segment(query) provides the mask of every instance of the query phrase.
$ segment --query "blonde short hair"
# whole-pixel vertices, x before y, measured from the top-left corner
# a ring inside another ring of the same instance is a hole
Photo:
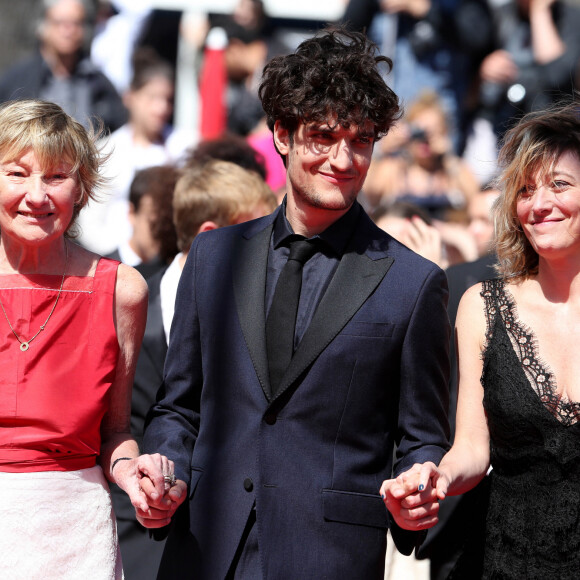
[[[408,105],[405,115],[405,120],[411,123],[425,111],[434,111],[439,115],[443,123],[445,130],[449,130],[449,118],[440,98],[436,92],[429,90],[424,90],[419,94],[417,98]]]
[[[73,225],[80,211],[90,199],[95,199],[94,192],[97,187],[103,184],[104,180],[100,173],[100,168],[104,159],[96,145],[101,130],[86,130],[81,124],[65,113],[61,107],[53,103],[34,99],[5,102],[0,107],[0,162],[14,161],[29,150],[33,150],[44,169],[52,168],[63,159],[72,165],[72,173],[77,177],[79,196],[75,204],[69,231]]]
[[[173,199],[174,219],[178,240],[178,246],[181,251],[188,251],[202,224],[207,221],[215,222],[220,227],[234,224],[244,217],[254,212],[262,206],[267,212],[276,208],[276,199],[270,188],[258,174],[230,162],[218,160],[211,160],[203,164],[187,168],[177,183]]]
[[[498,259],[498,272],[502,277],[518,280],[526,279],[537,272],[539,258],[526,236],[517,217],[517,202],[523,186],[532,178],[541,178],[550,174],[558,160],[564,153],[571,152],[580,158],[580,103],[560,103],[550,109],[527,114],[512,128],[506,133],[499,156],[500,173],[497,182],[501,194],[494,204],[495,248]]]

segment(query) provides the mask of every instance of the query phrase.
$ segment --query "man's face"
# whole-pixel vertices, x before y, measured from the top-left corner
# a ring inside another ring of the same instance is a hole
[[[331,118],[328,122],[321,124],[316,123],[300,124],[291,139],[289,133],[277,122],[274,128],[274,138],[281,155],[286,155],[287,167],[287,194],[289,203],[293,203],[305,213],[320,210],[336,211],[344,213],[351,207],[363,185],[371,160],[375,138],[373,125],[369,120],[362,126],[352,125],[347,129],[339,125],[335,125]]]
[[[166,78],[162,76],[157,76],[152,78],[138,90],[132,90],[125,94],[124,102],[129,111],[132,123],[136,130],[140,133],[144,133],[152,139],[156,139],[161,135],[171,116],[173,109],[173,101],[174,93],[173,84]]]
[[[45,21],[44,19],[41,36],[44,48],[51,51],[61,56],[70,56],[76,54],[82,47],[85,31],[85,12],[81,3],[76,0],[62,0],[47,11]]]
[[[138,210],[135,210],[134,205],[130,203],[129,219],[133,229],[133,234],[130,243],[131,247],[140,257],[144,262],[148,262],[158,254],[160,247],[160,243],[153,238],[151,227],[157,216],[152,195],[144,194],[140,200]]]

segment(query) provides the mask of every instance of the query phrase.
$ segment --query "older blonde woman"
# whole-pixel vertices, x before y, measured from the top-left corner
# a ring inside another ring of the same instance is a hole
[[[123,577],[106,479],[115,482],[127,492],[136,508],[144,512],[150,511],[143,488],[159,500],[164,494],[164,474],[170,481],[174,465],[162,456],[141,456],[130,432],[131,385],[146,318],[147,288],[139,274],[127,266],[101,258],[75,244],[71,238],[76,218],[99,182],[100,157],[92,136],[55,104],[30,99],[0,106],[0,385],[0,578],[111,579]]]
[[[503,172],[500,179],[502,192],[495,209],[499,279],[474,286],[465,293],[460,305],[456,325],[460,380],[455,443],[437,468],[432,463],[416,467],[383,487],[386,502],[399,524],[413,530],[428,527],[436,523],[437,500],[469,490],[482,480],[491,464],[490,497],[486,525],[482,578],[520,579],[525,578],[569,579],[578,577],[580,564],[580,360],[576,351],[580,340],[580,113],[576,104],[527,115],[507,135],[501,153]],[[478,578],[468,564],[462,577]]]

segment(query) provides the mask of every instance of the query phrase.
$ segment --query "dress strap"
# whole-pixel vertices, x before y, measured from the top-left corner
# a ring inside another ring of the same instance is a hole
[[[116,332],[114,324],[114,301],[117,272],[120,262],[112,259],[101,257],[97,265],[93,282],[93,295],[91,314],[91,322],[92,328],[98,328],[104,332],[108,332],[112,336],[116,336]]]
[[[101,257],[98,262],[94,278],[93,289],[100,293],[104,293],[114,295],[117,272],[120,262],[112,259]]]
[[[486,342],[489,342],[493,332],[493,328],[498,314],[507,307],[504,285],[502,280],[497,278],[493,279],[482,281],[482,288],[480,294],[484,301],[484,311],[486,319]]]

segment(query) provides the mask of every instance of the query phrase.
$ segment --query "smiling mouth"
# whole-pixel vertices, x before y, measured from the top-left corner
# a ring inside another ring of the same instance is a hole
[[[347,174],[343,174],[339,175],[327,173],[322,173],[323,176],[328,179],[331,180],[339,182],[344,181],[349,181],[355,178],[355,175]]]
[[[48,213],[34,213],[19,211],[18,214],[24,217],[28,218],[37,219],[41,219],[49,217],[53,215],[54,214],[50,212]]]

